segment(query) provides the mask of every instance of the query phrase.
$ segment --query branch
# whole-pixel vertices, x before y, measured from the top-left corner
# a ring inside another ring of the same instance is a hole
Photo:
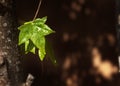
[[[40,8],[42,1],[43,0],[40,0],[39,3],[39,4],[34,17],[33,20],[35,20],[37,16],[40,9]]]

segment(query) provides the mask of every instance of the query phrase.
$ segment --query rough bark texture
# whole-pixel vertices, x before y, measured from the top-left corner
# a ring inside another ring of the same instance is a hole
[[[22,77],[21,79],[22,75],[21,74],[19,64],[20,66],[19,56],[20,58],[17,45],[17,30],[16,25],[15,18],[13,10],[13,0],[0,0],[0,86],[19,86],[22,82]]]

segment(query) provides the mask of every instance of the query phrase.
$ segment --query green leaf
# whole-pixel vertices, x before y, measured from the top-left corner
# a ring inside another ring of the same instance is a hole
[[[55,32],[56,31],[54,31],[49,27],[45,24],[43,24],[36,27],[38,28],[42,28],[42,30],[39,29],[38,31],[42,34],[41,35],[45,36]]]
[[[39,51],[39,56],[42,62],[46,54],[45,49],[45,39],[46,38],[42,37],[41,36],[39,44],[35,44],[38,45]]]
[[[24,43],[31,38],[32,34],[33,34],[33,30],[35,27],[30,23],[28,24],[23,25],[18,28],[20,30],[19,37],[19,44],[17,45],[20,45]]]
[[[34,21],[28,21],[30,22],[25,22],[24,25],[27,24],[29,24],[33,22]]]
[[[43,24],[47,21],[47,17],[42,17],[44,18],[38,18],[32,22],[36,25],[40,25]]]
[[[35,45],[30,51],[31,53],[35,54]]]
[[[55,32],[56,31],[54,31],[44,23],[47,21],[47,17],[42,17],[44,18],[39,18],[35,20],[27,22],[26,22],[22,25],[19,27],[17,28],[20,30],[19,37],[19,42],[18,44],[20,45],[24,43],[25,43],[25,53],[27,54],[29,52],[33,52],[31,53],[35,54],[35,50],[37,47],[38,51],[38,54],[40,58],[41,61],[43,61],[43,58],[44,60],[46,54],[45,47],[45,42],[46,44],[45,40],[45,36]],[[48,54],[49,52],[51,57],[52,56],[51,60],[55,62],[54,63],[56,63],[55,61],[55,57],[54,59],[53,57],[50,50],[51,48],[51,46],[49,50],[48,48]]]
[[[32,37],[31,38],[31,39],[33,43],[39,50],[39,56],[41,60],[43,60],[45,56],[46,52],[45,51],[45,37],[41,37],[41,35],[40,34],[34,33]]]
[[[38,50],[38,54],[41,61],[43,61],[45,56],[44,52],[43,54],[41,50]]]
[[[29,40],[25,42],[25,54],[29,53],[28,52],[28,50]]]
[[[25,49],[26,55],[29,51],[30,52],[34,54],[35,54],[35,45],[31,42],[33,41],[29,40],[25,42]]]
[[[52,63],[56,65],[57,62],[56,61],[54,52],[52,47],[50,43],[51,42],[46,41],[46,52],[48,56],[52,62]]]

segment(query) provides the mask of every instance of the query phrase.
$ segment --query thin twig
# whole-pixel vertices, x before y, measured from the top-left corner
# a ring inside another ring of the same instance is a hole
[[[40,8],[42,1],[43,0],[40,0],[39,3],[39,5],[38,6],[34,17],[33,20],[35,20],[37,16],[40,9]]]

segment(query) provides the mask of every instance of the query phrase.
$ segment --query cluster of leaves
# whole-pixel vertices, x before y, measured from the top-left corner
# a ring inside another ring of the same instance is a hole
[[[47,50],[48,54],[52,57],[50,57],[53,62],[56,63],[56,61],[54,57],[52,55],[51,51],[52,51],[50,46],[49,43],[46,42],[45,36],[55,32],[56,31],[54,31],[44,23],[47,21],[47,17],[42,17],[44,18],[38,18],[32,21],[26,22],[22,25],[19,27],[17,28],[20,30],[19,37],[19,41],[18,45],[25,44],[25,53],[27,54],[29,52],[33,52],[31,53],[35,54],[37,49],[38,52],[37,52],[41,61],[43,61],[44,57],[45,59],[46,52]]]

